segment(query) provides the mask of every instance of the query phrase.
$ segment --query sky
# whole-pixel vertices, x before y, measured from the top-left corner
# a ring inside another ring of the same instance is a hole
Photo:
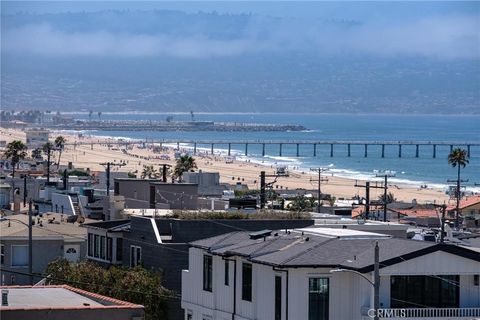
[[[217,2],[139,2],[117,1],[100,2],[88,1],[79,2],[71,1],[50,2],[38,1],[23,2],[19,1],[1,1],[2,15],[10,15],[10,19],[2,19],[2,53],[30,53],[42,56],[104,56],[136,57],[167,56],[191,58],[206,58],[222,56],[234,56],[255,53],[303,50],[325,55],[333,55],[349,53],[383,57],[416,56],[444,59],[480,59],[480,2],[311,2],[235,2],[231,1]],[[182,34],[169,33],[155,27],[153,20],[151,29],[136,30],[128,14],[119,21],[106,14],[93,20],[86,31],[73,25],[68,29],[69,21],[64,21],[64,25],[55,24],[52,16],[43,15],[42,19],[32,22],[14,23],[18,12],[38,14],[69,12],[97,12],[107,10],[129,10],[133,14],[141,10],[145,16],[145,25],[149,20],[148,11],[169,9],[192,13],[202,12],[235,13],[252,13],[253,15],[232,38],[220,39],[212,35],[212,30],[203,28],[202,23],[195,29]],[[111,28],[116,23],[125,24],[120,31]],[[341,24],[345,21],[353,22],[354,26]],[[336,23],[324,23],[332,20]]]

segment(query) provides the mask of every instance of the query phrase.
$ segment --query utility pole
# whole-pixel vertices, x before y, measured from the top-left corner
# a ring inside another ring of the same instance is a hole
[[[47,186],[50,182],[50,172],[51,152],[51,148],[48,148],[47,153]]]
[[[460,199],[462,198],[461,193],[461,182],[467,182],[470,180],[457,179],[455,180],[447,180],[447,182],[455,182],[456,184],[456,188],[455,192],[456,202],[455,222],[455,229],[459,230],[459,226],[460,204]]]
[[[29,205],[29,209],[28,213],[29,217],[29,223],[28,227],[29,237],[29,253],[28,251],[29,257],[29,269],[30,285],[34,286],[33,285],[34,283],[33,274],[33,247],[32,226],[32,218],[33,210],[32,205],[32,201],[30,198]]]
[[[260,174],[260,209],[264,209],[265,205],[266,196],[265,194],[266,190],[265,186],[266,182],[265,180],[266,176],[265,171],[261,171]]]
[[[388,176],[389,175],[385,174],[384,179],[384,212],[383,221],[386,222],[387,220],[387,202],[388,204],[387,197],[387,193],[388,187],[387,182]]]
[[[355,187],[364,187],[365,189],[365,196],[366,200],[365,207],[365,219],[367,219],[369,218],[370,208],[370,188],[379,189],[383,189],[386,187],[384,186],[379,186],[376,184],[373,186],[371,186],[369,181],[366,181],[365,185],[359,185],[356,180]],[[384,212],[385,215],[384,220],[386,220],[386,215],[384,210]],[[386,206],[387,205],[383,206],[386,207]]]
[[[27,196],[27,174],[25,174],[24,177],[24,183],[23,200],[23,204],[24,208],[26,206]]]
[[[126,162],[120,163],[111,162],[108,162],[104,163],[100,163],[100,165],[106,166],[106,195],[109,196],[110,192],[110,178],[111,166],[117,166],[119,167],[127,165],[124,163]]]
[[[328,170],[328,168],[324,168],[318,167],[320,168],[310,168],[310,171],[313,171],[318,172],[318,197],[317,212],[320,213],[321,211],[321,203],[322,197],[321,186],[321,182],[325,182],[329,180],[327,179],[322,177],[321,174],[323,172]],[[315,180],[311,180],[309,181],[313,181]]]
[[[380,285],[379,264],[379,250],[378,241],[375,242],[374,257],[374,298],[375,320],[379,319],[378,313],[379,307],[379,297]]]
[[[167,164],[160,164],[162,167],[162,180],[165,184],[167,181],[167,171],[170,166],[171,168],[171,165]]]
[[[442,211],[441,226],[441,230],[440,243],[444,243],[444,239],[445,225],[444,227],[445,221],[446,207],[445,203],[443,206],[442,204]]]

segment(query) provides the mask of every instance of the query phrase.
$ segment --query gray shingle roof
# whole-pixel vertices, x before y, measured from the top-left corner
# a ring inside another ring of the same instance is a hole
[[[243,256],[253,262],[281,267],[338,267],[365,271],[373,266],[375,244],[378,240],[381,267],[395,263],[437,250],[444,250],[451,253],[465,255],[480,261],[480,255],[475,258],[473,251],[463,248],[428,242],[394,238],[375,238],[374,236],[362,238],[346,238],[307,234],[303,235],[299,232],[292,232],[288,235],[283,231],[273,232],[271,236],[254,240],[249,238],[249,232],[240,231],[192,242],[192,246],[204,249],[213,254],[229,256]]]

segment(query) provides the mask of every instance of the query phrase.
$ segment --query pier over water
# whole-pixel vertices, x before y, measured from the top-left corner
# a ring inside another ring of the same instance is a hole
[[[186,145],[193,149],[195,155],[201,147],[213,154],[216,147],[226,150],[228,155],[232,155],[233,147],[237,150],[243,150],[245,156],[249,156],[249,146],[255,146],[260,147],[261,156],[270,155],[284,156],[285,148],[287,145],[294,149],[294,154],[296,157],[307,156],[312,156],[316,157],[319,154],[321,146],[327,146],[330,157],[334,157],[337,154],[342,154],[350,157],[355,155],[352,151],[354,146],[358,149],[359,147],[363,149],[363,157],[373,156],[373,152],[368,147],[375,146],[380,147],[380,151],[377,156],[384,158],[386,154],[385,150],[387,146],[396,150],[396,155],[400,158],[404,156],[402,152],[404,146],[414,147],[414,156],[418,159],[421,155],[421,151],[427,149],[432,158],[437,158],[437,147],[448,147],[450,151],[458,147],[465,149],[470,158],[473,150],[480,152],[480,141],[371,141],[349,140],[330,140],[320,141],[298,140],[202,140],[180,139],[147,139],[143,140],[114,141],[107,144],[115,145],[128,145],[133,144],[146,146],[147,144],[170,145],[176,145],[177,149]],[[82,141],[68,144],[73,146],[85,145],[106,144],[104,142],[91,143]]]

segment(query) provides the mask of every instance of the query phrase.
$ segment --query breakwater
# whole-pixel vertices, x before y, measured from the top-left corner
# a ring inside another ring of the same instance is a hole
[[[231,132],[257,132],[280,131],[300,131],[307,130],[304,126],[292,124],[277,124],[259,123],[237,122],[224,122],[202,121],[138,121],[134,120],[130,121],[126,120],[119,121],[111,120],[105,121],[77,121],[70,123],[51,125],[45,127],[56,130],[89,130],[112,131],[208,131]]]

